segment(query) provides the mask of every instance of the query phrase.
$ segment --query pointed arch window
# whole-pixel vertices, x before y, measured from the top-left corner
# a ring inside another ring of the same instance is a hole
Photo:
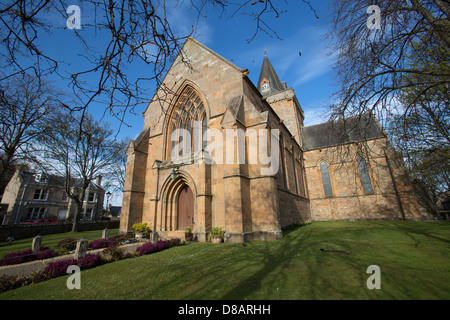
[[[280,163],[283,182],[283,188],[287,190],[288,188],[285,163],[285,158],[284,145],[281,133],[279,139],[279,143],[280,153],[279,151],[280,157]]]
[[[206,132],[207,120],[206,111],[202,100],[193,88],[188,85],[182,92],[174,107],[172,109],[169,116],[169,123],[172,124],[167,126],[167,141],[166,158],[170,158],[174,156],[181,156],[189,154],[193,151],[195,152],[199,151],[200,143],[204,144],[207,142],[202,142],[203,133]]]
[[[207,128],[207,124],[206,113],[203,117],[202,122],[202,150],[206,150],[205,149],[207,145],[207,138],[206,134]]]
[[[324,191],[325,196],[333,196],[333,194],[330,177],[327,163],[323,161],[320,164],[320,168],[322,179],[322,180]]]
[[[371,183],[371,179],[369,173],[366,162],[364,158],[360,156],[358,156],[357,161],[360,178],[364,193],[373,193],[373,188]]]

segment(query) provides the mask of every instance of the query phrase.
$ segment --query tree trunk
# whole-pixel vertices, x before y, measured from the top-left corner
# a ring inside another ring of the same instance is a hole
[[[82,202],[76,204],[76,210],[73,219],[72,232],[78,232],[78,224],[80,216],[82,209]]]

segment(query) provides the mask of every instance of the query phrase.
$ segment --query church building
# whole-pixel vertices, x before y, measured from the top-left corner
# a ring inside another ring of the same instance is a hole
[[[145,111],[143,131],[129,145],[120,227],[120,232],[130,232],[134,223],[145,222],[160,236],[184,238],[184,233],[189,225],[199,241],[205,241],[212,227],[221,227],[225,232],[225,242],[242,242],[280,239],[286,226],[307,221],[363,220],[382,219],[419,220],[431,218],[418,204],[402,160],[391,146],[381,127],[373,115],[369,114],[363,116],[305,127],[303,111],[293,89],[280,80],[269,60],[265,55],[257,85],[253,84],[248,77],[248,70],[239,68],[193,38],[188,38]]]

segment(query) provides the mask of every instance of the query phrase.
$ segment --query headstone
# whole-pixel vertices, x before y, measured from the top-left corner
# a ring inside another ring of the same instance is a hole
[[[40,251],[41,244],[42,238],[40,235],[37,235],[37,236],[33,238],[32,243],[32,251],[35,253]]]
[[[105,228],[102,233],[102,239],[109,239],[109,229]]]
[[[74,259],[78,259],[77,260],[85,257],[88,246],[88,240],[83,238],[78,240],[74,257]]]
[[[159,239],[158,234],[157,232],[153,232],[152,235],[153,239],[152,239],[153,241],[151,242],[156,243],[158,242],[158,237]]]

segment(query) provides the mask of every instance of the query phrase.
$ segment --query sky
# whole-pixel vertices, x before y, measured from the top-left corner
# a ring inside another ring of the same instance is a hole
[[[220,9],[210,9],[197,21],[198,16],[188,1],[166,0],[168,11],[168,18],[174,31],[184,35],[189,34],[193,25],[196,26],[193,37],[240,68],[249,70],[249,78],[256,86],[262,64],[265,50],[281,81],[286,81],[288,87],[294,89],[298,100],[305,113],[305,125],[311,125],[325,121],[323,114],[333,92],[333,55],[329,54],[324,37],[328,27],[327,20],[327,0],[314,1],[313,7],[317,11],[318,19],[306,4],[299,0],[286,3],[282,1],[272,1],[286,10],[277,18],[273,18],[274,14],[267,13],[263,18],[277,33],[278,37],[260,32],[251,42],[247,41],[255,34],[256,22],[242,11],[233,15],[236,7],[227,7],[224,12]],[[55,26],[50,35],[40,39],[47,53],[53,56],[58,56],[67,75],[73,70],[82,70],[85,62],[79,57],[85,50],[78,41],[73,31],[65,28],[66,22],[59,14],[48,15],[48,21]],[[73,4],[81,7],[81,23],[82,29],[77,31],[97,47],[89,48],[94,52],[101,47],[103,39],[94,34],[92,28],[83,28],[83,24],[93,23],[96,14],[81,0],[73,0]],[[135,138],[143,128],[142,112],[146,109],[146,104],[135,109],[133,113],[126,114],[125,121],[131,127],[121,126],[117,138],[126,137]],[[104,114],[104,106],[100,104],[93,104],[89,111],[99,118],[110,122],[113,128],[119,128],[119,122]],[[142,71],[142,65],[130,64],[126,72]],[[152,96],[156,87],[149,83],[148,96]],[[263,4],[258,2],[249,9],[258,10]],[[96,78],[91,81],[95,86]]]
[[[288,87],[293,89],[305,114],[305,125],[316,124],[327,120],[322,116],[334,90],[333,55],[329,54],[324,36],[328,29],[327,10],[328,0],[317,0],[312,4],[319,17],[317,20],[313,11],[303,1],[273,1],[275,5],[280,5],[287,10],[275,19],[271,13],[263,18],[277,33],[278,37],[259,32],[253,40],[247,41],[255,34],[256,24],[252,18],[241,11],[233,15],[236,7],[229,7],[224,11],[210,9],[197,21],[198,14],[192,8],[189,1],[166,0],[169,20],[174,31],[186,36],[196,24],[193,37],[240,68],[249,70],[249,78],[256,85],[258,80],[265,52],[275,69],[281,81],[286,81]],[[63,63],[60,71],[69,74],[73,70],[82,70],[86,62],[79,57],[85,50],[78,41],[73,30],[65,28],[66,22],[59,14],[50,14],[45,18],[54,27],[47,36],[43,36],[39,39],[47,54],[58,57]],[[75,0],[71,2],[81,8],[81,30],[78,31],[93,45],[89,48],[94,52],[108,39],[103,39],[87,28],[83,29],[83,24],[92,23],[96,13],[89,10],[83,0]],[[147,105],[142,105],[135,109],[133,113],[127,113],[124,120],[130,126],[122,126],[117,138],[127,137],[134,139],[143,129],[143,112]],[[121,123],[104,113],[105,105],[93,104],[89,110],[95,116],[111,123],[111,129],[118,129]],[[145,72],[140,65],[130,64],[126,72]],[[156,87],[149,84],[148,95],[152,96]],[[258,10],[264,4],[257,2],[250,9]],[[112,204],[119,205],[121,199],[111,199]]]

